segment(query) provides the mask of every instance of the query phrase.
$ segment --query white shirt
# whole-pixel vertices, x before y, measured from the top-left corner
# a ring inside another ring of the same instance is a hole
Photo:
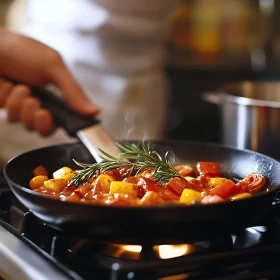
[[[157,139],[162,137],[165,129],[165,122],[168,94],[168,85],[162,69],[165,62],[165,42],[167,34],[167,25],[166,19],[177,2],[173,0],[46,0],[29,0],[28,7],[28,14],[29,22],[22,30],[23,34],[38,40],[55,49],[60,53],[73,74],[91,99],[95,103],[102,109],[100,117],[102,124],[116,140],[125,139]],[[68,137],[55,134],[47,139],[43,139],[17,126],[21,131],[22,139],[29,139],[16,146],[16,153],[38,147],[65,141]],[[0,143],[4,141],[7,145],[11,145],[11,141],[2,137],[10,138],[7,135],[0,137]],[[6,129],[12,130],[8,123]]]

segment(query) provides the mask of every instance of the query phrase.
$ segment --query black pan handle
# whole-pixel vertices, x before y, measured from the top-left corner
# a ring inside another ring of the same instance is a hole
[[[90,117],[79,114],[75,112],[62,101],[61,99],[48,89],[39,87],[31,87],[32,95],[40,99],[44,108],[48,109],[52,114],[54,118],[56,125],[61,127],[65,129],[69,136],[76,136],[76,132],[83,129],[99,123],[100,121],[94,117]]]

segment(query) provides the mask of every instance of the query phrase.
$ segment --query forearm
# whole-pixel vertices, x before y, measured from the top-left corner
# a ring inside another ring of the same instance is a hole
[[[8,31],[6,29],[2,28],[0,28],[0,76],[4,75],[4,65],[6,64],[7,54],[7,50],[9,43],[9,39],[7,35]]]

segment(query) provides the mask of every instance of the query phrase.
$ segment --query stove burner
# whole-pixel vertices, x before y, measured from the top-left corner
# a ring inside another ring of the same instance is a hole
[[[201,243],[198,242],[193,244],[177,244],[171,245],[173,244],[167,245],[169,244],[161,245],[147,245],[149,244],[141,245],[112,244],[108,243],[103,245],[99,247],[98,253],[102,255],[122,260],[141,260],[162,259],[166,259],[173,258],[200,252],[204,251],[210,247],[210,243],[207,242]]]

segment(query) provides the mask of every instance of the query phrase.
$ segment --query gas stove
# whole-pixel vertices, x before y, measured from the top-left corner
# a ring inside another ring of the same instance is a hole
[[[275,198],[272,207],[249,228],[245,228],[236,233],[222,237],[213,238],[209,240],[202,240],[186,244],[164,244],[160,245],[146,244],[139,245],[106,243],[93,240],[79,238],[53,229],[38,219],[15,198],[4,179],[0,178],[0,279],[37,279],[70,279],[74,280],[103,279],[115,280],[128,279],[159,279],[163,280],[196,279],[280,279],[280,198]]]

